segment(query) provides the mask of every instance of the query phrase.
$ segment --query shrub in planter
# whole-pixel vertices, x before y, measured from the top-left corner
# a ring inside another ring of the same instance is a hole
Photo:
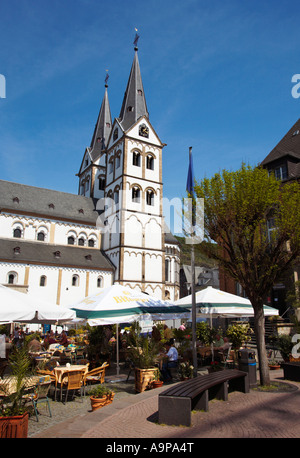
[[[102,385],[98,385],[91,389],[89,392],[91,402],[91,406],[93,411],[105,406],[105,405],[110,404],[113,400],[115,394],[113,391]]]
[[[141,329],[138,322],[134,322],[132,326],[132,330],[130,335],[129,342],[130,347],[129,352],[129,357],[133,363],[135,368],[135,390],[140,393],[150,387],[152,382],[156,377],[158,369],[155,365],[159,351],[159,344],[153,340],[140,335]]]
[[[8,365],[11,376],[6,378],[4,382],[1,385],[1,390],[8,395],[1,399],[0,408],[0,438],[11,437],[26,438],[28,431],[28,408],[25,406],[27,401],[24,397],[25,392],[28,387],[28,376],[31,375],[31,361],[26,346],[21,348],[14,348],[10,355]],[[14,384],[14,389],[11,393],[10,384]]]

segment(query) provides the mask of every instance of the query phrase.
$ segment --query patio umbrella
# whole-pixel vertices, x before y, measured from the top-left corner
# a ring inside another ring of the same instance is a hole
[[[155,298],[145,293],[135,291],[121,285],[113,285],[102,290],[83,299],[70,307],[76,314],[77,318],[86,319],[90,326],[116,324],[117,326],[117,336],[118,334],[118,324],[130,322],[137,320],[146,319],[159,320],[172,319],[176,317],[188,318],[190,312],[183,307],[174,306],[172,303]],[[119,342],[116,338],[117,360],[117,375],[119,375]]]
[[[22,293],[7,287],[0,285],[0,323],[7,323],[18,322],[23,323],[56,324],[63,324],[71,320],[76,317],[76,313],[70,309],[50,303],[30,293]]]
[[[197,317],[217,316],[224,317],[247,317],[254,316],[254,311],[251,303],[248,299],[219,290],[210,286],[196,293],[196,297]],[[192,298],[191,295],[182,298],[175,302],[174,305],[181,306],[187,308],[191,308],[192,304]],[[264,316],[272,316],[280,314],[277,309],[264,305]]]
[[[164,320],[183,317],[184,318],[188,317],[189,311],[184,307],[175,305],[171,302],[158,299],[145,293],[132,290],[128,287],[120,285],[113,285],[98,292],[89,296],[70,306],[76,313],[77,318],[81,318],[86,319],[91,326],[98,325],[106,325],[131,322],[140,319]]]

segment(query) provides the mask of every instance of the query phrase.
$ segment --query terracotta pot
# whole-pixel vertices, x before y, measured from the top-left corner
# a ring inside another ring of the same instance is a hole
[[[281,366],[279,365],[269,365],[269,369],[272,370],[276,370],[280,369]]]
[[[157,380],[156,380],[152,382],[152,388],[157,388],[162,386],[163,385],[163,381]]]
[[[101,398],[92,396],[90,396],[91,404],[92,411],[94,411],[100,408],[105,406],[107,403],[107,397],[105,396]]]
[[[0,417],[0,438],[27,438],[28,432],[28,411],[22,415],[9,417]]]

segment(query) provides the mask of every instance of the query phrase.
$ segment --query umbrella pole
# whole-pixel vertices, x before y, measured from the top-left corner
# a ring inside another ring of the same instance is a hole
[[[191,260],[192,280],[191,284],[192,298],[192,351],[193,357],[194,375],[196,378],[197,374],[197,359],[196,338],[196,310],[195,289],[195,265],[194,244],[192,244],[191,253]]]
[[[117,376],[119,376],[119,368],[120,370],[119,365],[119,336],[118,338],[119,334],[118,323],[116,325],[116,352],[117,368]]]

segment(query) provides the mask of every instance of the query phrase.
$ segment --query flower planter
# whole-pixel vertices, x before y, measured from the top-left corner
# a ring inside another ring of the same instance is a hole
[[[94,411],[100,408],[105,406],[107,402],[107,397],[105,396],[101,398],[97,397],[90,396],[91,404],[92,411]]]
[[[100,397],[90,396],[91,405],[92,411],[94,411],[107,405],[113,402],[113,399],[115,394],[113,391],[111,394]]]
[[[162,386],[163,386],[163,381],[158,380],[154,380],[152,383],[152,388],[158,388]]]
[[[28,411],[22,415],[9,417],[0,417],[0,438],[27,438],[28,432]]]
[[[135,391],[138,392],[142,392],[151,387],[152,382],[156,377],[158,370],[158,368],[154,367],[152,368],[145,369],[135,368]]]
[[[272,370],[277,370],[281,368],[281,366],[279,365],[269,365],[269,369]]]

